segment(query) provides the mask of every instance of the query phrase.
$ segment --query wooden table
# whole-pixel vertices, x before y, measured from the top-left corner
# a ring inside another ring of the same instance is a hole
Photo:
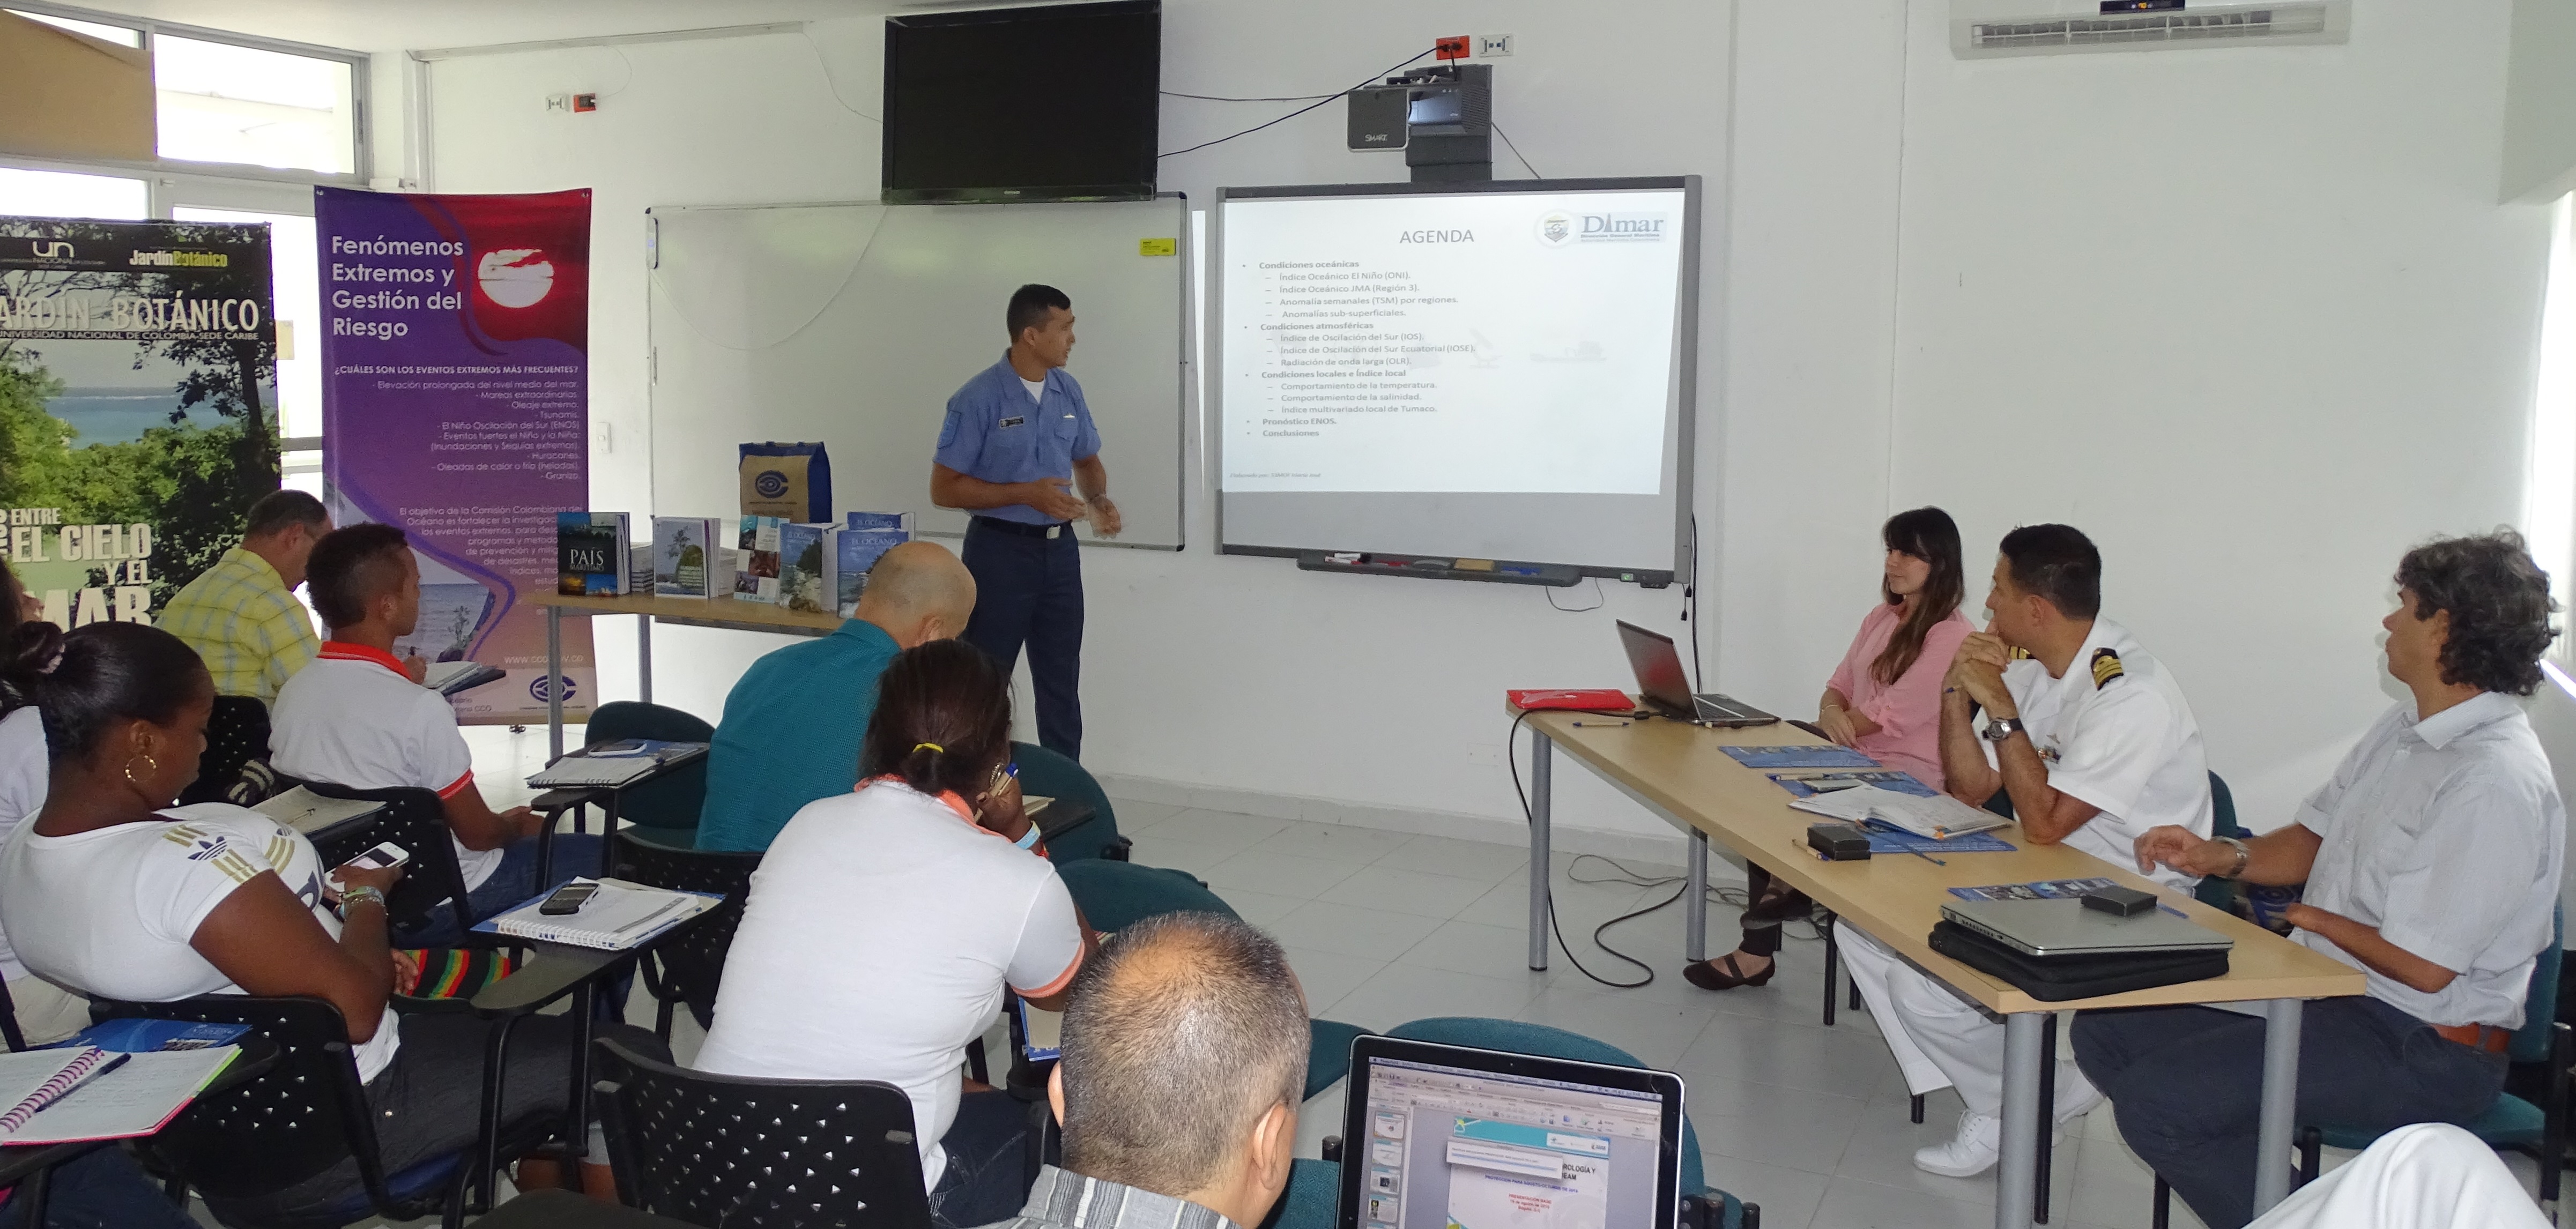
[[[1575,712],[1538,712],[1524,718],[1533,736],[1531,787],[1529,968],[1546,969],[1549,847],[1553,753],[1560,748],[1626,794],[1689,834],[1684,947],[1689,960],[1705,959],[1707,851],[1712,838],[1759,864],[1890,948],[1965,1001],[2006,1022],[2003,1158],[1998,1171],[1997,1225],[2019,1229],[2032,1221],[2040,1133],[2048,1116],[2040,1102],[2046,1026],[2057,1010],[2260,1001],[2267,1023],[2258,1156],[2274,1160],[2257,1168],[2256,1212],[2266,1210],[2287,1194],[2296,1081],[2302,1000],[2363,994],[2361,972],[2119,867],[2066,847],[2033,845],[2013,825],[1994,833],[2017,846],[2013,852],[1950,854],[1945,865],[1902,854],[1829,864],[1804,850],[1803,830],[1823,818],[1789,808],[1789,795],[1760,771],[1744,768],[1718,749],[1728,745],[1812,745],[1823,741],[1789,724],[1714,730],[1659,718],[1632,722]],[[2236,941],[2225,977],[2073,1001],[2046,1002],[1930,949],[1926,939],[1953,887],[2104,876],[2158,894],[2197,922]]]
[[[846,620],[837,614],[800,612],[773,604],[718,597],[703,599],[650,596],[570,596],[541,591],[530,600],[546,610],[548,655],[550,763],[563,755],[561,680],[561,621],[564,616],[638,615],[639,689],[642,702],[652,702],[652,657],[650,627],[655,622],[805,636],[827,636]]]

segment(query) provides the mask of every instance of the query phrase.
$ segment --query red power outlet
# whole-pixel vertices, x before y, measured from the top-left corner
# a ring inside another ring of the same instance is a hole
[[[1435,50],[1436,58],[1442,60],[1454,60],[1468,58],[1471,53],[1471,36],[1446,36],[1435,39]]]
[[[579,93],[572,96],[572,102],[573,110],[577,113],[585,113],[597,111],[599,95],[595,93]]]

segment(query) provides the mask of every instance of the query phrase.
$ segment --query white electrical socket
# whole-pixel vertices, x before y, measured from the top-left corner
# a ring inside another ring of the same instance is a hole
[[[1508,33],[1503,34],[1486,34],[1478,36],[1476,54],[1478,58],[1509,56],[1513,54],[1514,36]]]
[[[546,98],[546,109],[550,112],[560,112],[571,113],[572,96],[569,92],[549,94]]]

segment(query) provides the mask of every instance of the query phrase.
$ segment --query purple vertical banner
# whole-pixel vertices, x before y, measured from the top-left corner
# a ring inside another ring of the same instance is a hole
[[[566,720],[583,721],[597,691],[588,619],[569,620],[563,631],[563,677],[548,678],[544,611],[530,601],[556,584],[556,514],[587,508],[587,309],[591,191],[511,195],[394,194],[317,187],[316,219],[323,288],[324,470],[327,497],[340,524],[372,520],[407,530],[423,569],[420,621],[404,646],[433,661],[472,661],[505,672],[502,680],[463,690],[452,698],[461,720],[491,725],[543,722],[551,689],[562,689]]]

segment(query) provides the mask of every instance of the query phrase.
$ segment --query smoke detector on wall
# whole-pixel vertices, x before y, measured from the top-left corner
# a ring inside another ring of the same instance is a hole
[[[2150,12],[2102,12],[2100,3],[2060,4],[2060,11],[2031,14],[2028,0],[1998,5],[1990,0],[1961,0],[1953,7],[1952,46],[1957,58],[2158,50],[2228,46],[2320,44],[2348,42],[2349,0],[2309,0],[2257,5],[2197,6]],[[1982,10],[2021,9],[2021,14]]]

